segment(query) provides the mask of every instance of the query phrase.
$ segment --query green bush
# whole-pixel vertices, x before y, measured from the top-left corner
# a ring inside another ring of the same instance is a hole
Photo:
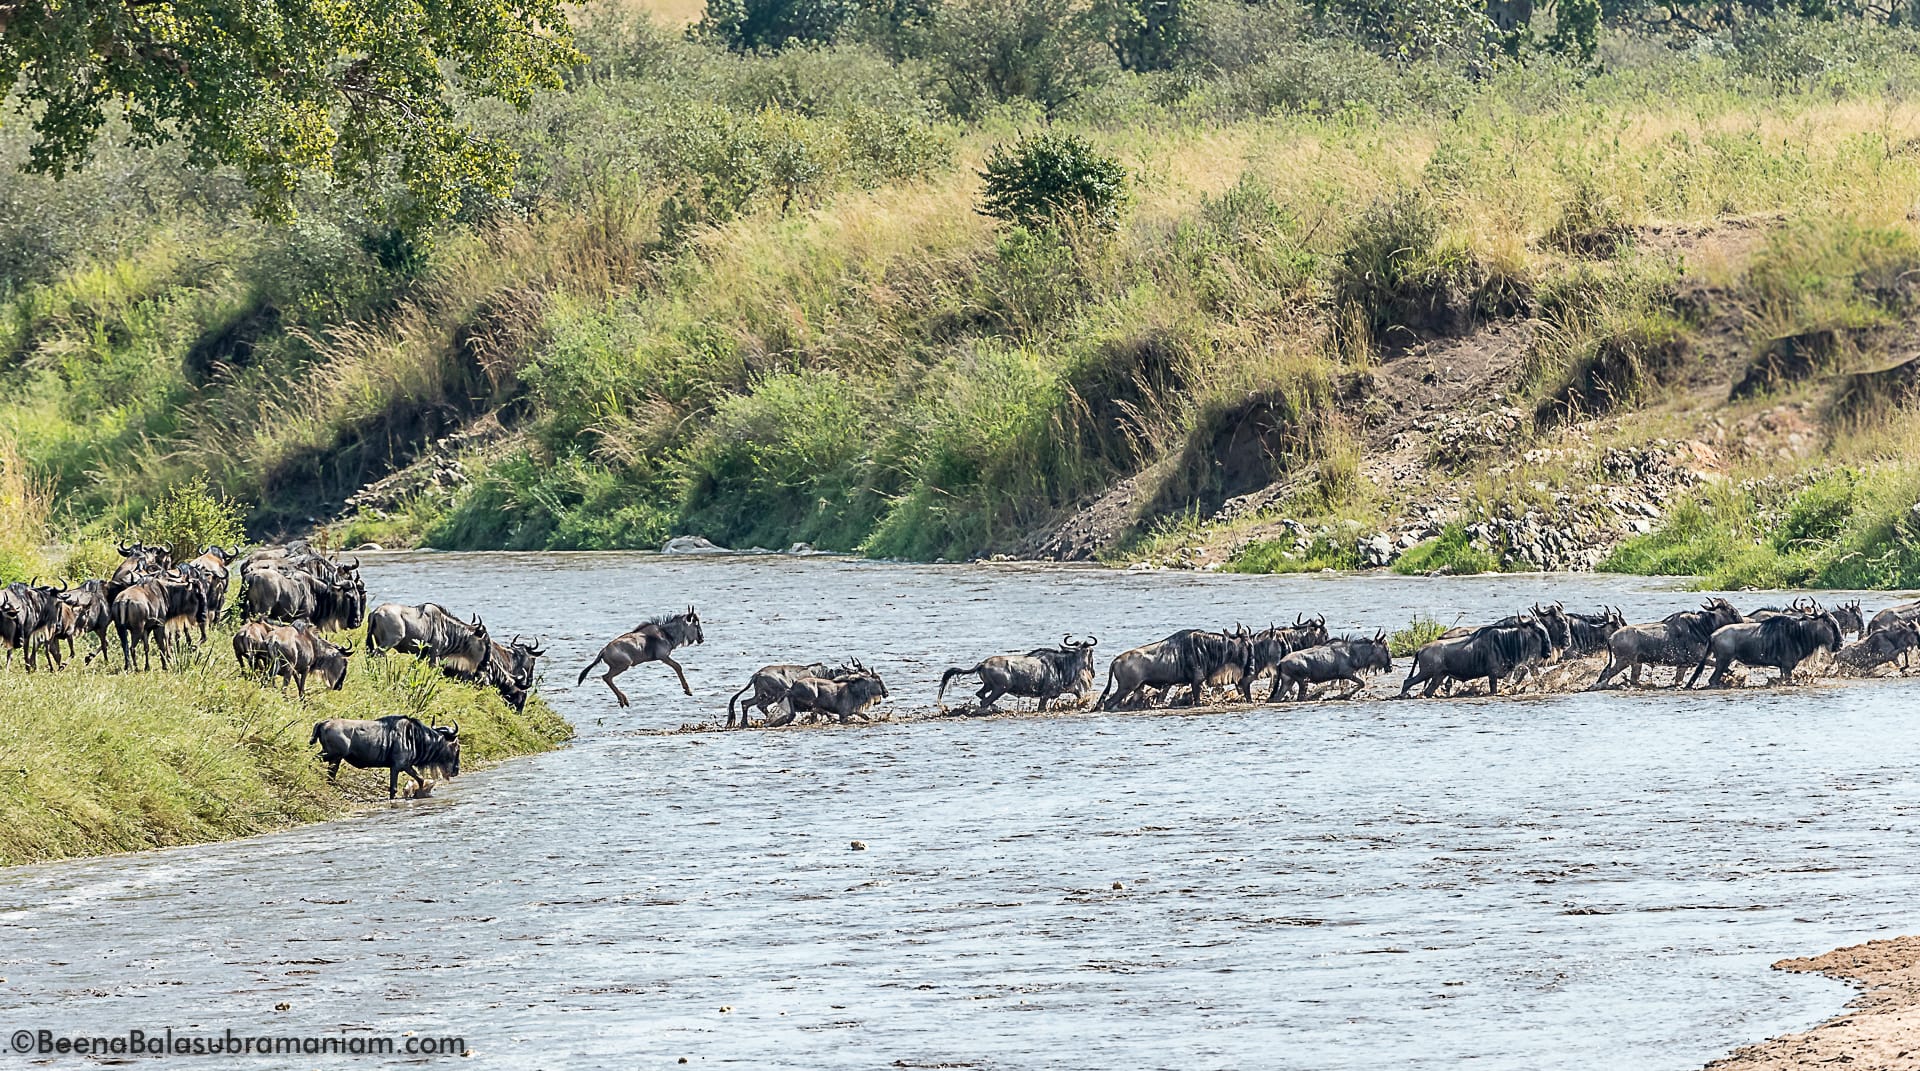
[[[214,495],[203,477],[173,487],[142,516],[137,528],[138,539],[144,543],[169,547],[176,561],[184,562],[198,555],[208,546],[234,547],[246,541],[239,505]]]
[[[1474,546],[1463,524],[1450,524],[1443,527],[1441,534],[1411,547],[1394,562],[1392,571],[1406,575],[1472,575],[1500,571],[1500,559],[1495,553]]]
[[[1336,298],[1356,312],[1373,336],[1379,339],[1437,331],[1448,332],[1463,328],[1479,297],[1479,268],[1466,250],[1442,243],[1439,212],[1428,195],[1416,188],[1405,188],[1374,201],[1351,226],[1332,274]]]
[[[1362,563],[1353,541],[1324,534],[1313,537],[1303,552],[1294,552],[1294,542],[1287,540],[1257,541],[1240,548],[1221,569],[1226,572],[1256,574],[1276,574],[1360,569]]]
[[[862,7],[857,0],[706,0],[705,14],[696,26],[697,32],[714,37],[736,52],[750,52],[765,49],[780,49],[799,44],[831,42]]]
[[[979,212],[1009,223],[1036,229],[1059,224],[1064,218],[1083,219],[1100,228],[1115,228],[1127,199],[1127,171],[1120,162],[1097,151],[1085,138],[1069,133],[1049,130],[1025,136],[1012,144],[997,145],[990,152],[981,176],[985,182]]]
[[[1388,646],[1390,654],[1395,657],[1409,657],[1422,647],[1437,640],[1448,628],[1429,615],[1421,614],[1412,619],[1406,627],[1392,632],[1388,637]]]
[[[1028,100],[1047,110],[1057,109],[1093,84],[1101,76],[1100,46],[1084,8],[1075,0],[958,0],[936,4],[925,40],[912,50],[914,57],[929,65],[950,112],[972,118],[1008,101]]]

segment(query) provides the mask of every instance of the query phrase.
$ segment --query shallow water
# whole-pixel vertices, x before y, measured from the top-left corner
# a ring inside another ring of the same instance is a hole
[[[1234,577],[1014,567],[919,567],[829,559],[488,554],[369,557],[365,571],[376,600],[436,600],[484,615],[497,634],[544,633],[552,655],[542,690],[581,730],[570,748],[461,777],[424,800],[252,841],[0,872],[0,1027],[96,1032],[142,1028],[460,1034],[488,1067],[630,1068],[677,1061],[762,1067],[1211,1068],[1695,1068],[1731,1047],[1832,1015],[1847,993],[1837,984],[1767,970],[1772,960],[1916,929],[1911,873],[1920,862],[1914,681],[1693,696],[1656,691],[1523,699],[1332,703],[1240,712],[932,721],[799,731],[659,735],[648,731],[713,719],[759,663],[857,655],[885,675],[898,707],[927,707],[941,668],[1091,630],[1105,656],[1183,626],[1257,623],[1324,611],[1331,627],[1399,627],[1416,611],[1484,620],[1551,594],[1575,608],[1613,602],[1638,620],[1697,603],[1700,596],[1629,578]],[[665,667],[644,666],[620,679],[635,705],[622,711],[598,680],[572,681],[601,642],[646,616],[698,603],[710,642],[682,652],[697,695],[685,699]]]

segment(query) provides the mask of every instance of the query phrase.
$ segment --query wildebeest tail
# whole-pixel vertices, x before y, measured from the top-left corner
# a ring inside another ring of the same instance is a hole
[[[596,655],[596,657],[584,667],[576,681],[576,685],[583,684],[588,675],[595,666],[601,663],[603,655]]]
[[[321,723],[316,722],[313,727],[308,743],[311,745],[319,742],[320,738]]]
[[[730,697],[728,712],[728,726],[733,723],[737,701],[749,691],[754,688],[754,683],[751,679],[747,685]],[[584,671],[580,682],[584,682]],[[588,669],[592,668],[590,664]]]
[[[972,668],[955,667],[948,669],[942,676],[941,683],[936,696],[936,707],[940,706],[943,701],[944,694],[951,680],[955,677],[979,672],[982,664],[977,664]]]

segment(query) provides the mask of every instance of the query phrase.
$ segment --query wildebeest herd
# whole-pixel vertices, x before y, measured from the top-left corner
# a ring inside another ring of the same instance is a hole
[[[1673,667],[1671,687],[1694,686],[1710,664],[1709,687],[1727,687],[1736,665],[1767,669],[1788,684],[1816,655],[1827,654],[1833,672],[1862,676],[1897,660],[1905,668],[1920,641],[1920,602],[1890,607],[1866,621],[1857,601],[1826,608],[1810,598],[1744,615],[1724,598],[1711,598],[1697,610],[1680,611],[1655,622],[1631,624],[1612,606],[1584,614],[1550,603],[1484,625],[1449,628],[1413,651],[1398,697],[1451,695],[1456,687],[1481,686],[1488,695],[1566,674],[1605,656],[1589,689],[1638,684],[1646,666]],[[1395,670],[1387,634],[1330,636],[1324,618],[1299,616],[1293,624],[1219,631],[1187,629],[1115,656],[1094,709],[1109,711],[1164,705],[1199,706],[1215,694],[1228,701],[1253,702],[1256,684],[1267,680],[1264,702],[1303,701],[1332,689],[1348,700],[1368,686],[1365,678]],[[726,727],[747,727],[756,708],[769,728],[830,715],[847,722],[888,694],[878,676],[857,662],[769,665],[759,670],[729,701]],[[944,671],[934,703],[942,712],[947,690],[956,679],[972,677],[981,683],[967,713],[990,713],[1004,696],[1036,700],[1041,711],[1064,700],[1082,706],[1095,685],[1094,637],[1077,641],[1069,634],[1057,646],[999,655]]]
[[[515,710],[524,709],[545,649],[540,641],[496,641],[478,615],[464,619],[436,603],[369,605],[357,558],[347,563],[298,541],[241,555],[238,548],[211,547],[181,563],[165,548],[136,543],[118,548],[123,559],[108,577],[66,586],[16,582],[0,590],[0,640],[9,666],[17,649],[27,670],[65,667],[87,634],[98,642],[84,662],[111,658],[110,631],[117,639],[123,671],[149,670],[156,647],[166,669],[177,645],[205,644],[209,624],[228,611],[230,578],[238,576],[233,653],[239,666],[305,696],[310,678],[335,691],[344,687],[355,645],[328,636],[363,627],[366,655],[412,654],[454,678],[493,687]],[[1414,650],[1398,697],[1451,695],[1456,687],[1482,687],[1490,695],[1553,677],[1558,684],[1604,656],[1588,689],[1637,685],[1646,667],[1672,667],[1671,687],[1694,687],[1711,664],[1707,686],[1725,687],[1737,665],[1765,669],[1789,684],[1809,661],[1825,653],[1830,672],[1864,675],[1897,661],[1904,669],[1920,644],[1920,601],[1891,606],[1866,619],[1857,601],[1826,607],[1808,598],[1743,614],[1724,598],[1710,598],[1696,609],[1633,625],[1614,607],[1583,614],[1549,603],[1482,625],[1450,628]],[[1250,704],[1265,680],[1264,702],[1301,701],[1332,691],[1351,699],[1375,676],[1396,669],[1386,634],[1332,636],[1323,617],[1298,616],[1293,624],[1223,630],[1186,629],[1114,656],[1094,708],[1106,711],[1207,703],[1212,696]],[[782,726],[804,721],[868,719],[870,709],[890,696],[880,675],[856,660],[765,665],[729,698],[725,727]],[[1095,638],[1066,635],[1058,645],[993,656],[942,673],[934,702],[941,712],[953,681],[970,678],[979,684],[965,713],[991,713],[1005,697],[1036,700],[1039,707],[1086,704],[1096,683]],[[339,764],[389,769],[391,796],[401,773],[458,772],[458,726],[438,727],[397,716],[373,721],[334,719],[316,724],[311,739],[336,774]],[[675,650],[706,640],[697,610],[690,608],[645,622],[607,643],[576,678],[580,685],[596,668],[621,707],[630,702],[614,678],[645,662],[663,662],[688,696],[694,694]]]

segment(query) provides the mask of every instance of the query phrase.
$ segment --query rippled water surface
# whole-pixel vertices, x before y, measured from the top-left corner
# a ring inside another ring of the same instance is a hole
[[[1578,694],[1529,699],[1333,703],[1230,713],[959,719],[781,732],[659,734],[715,715],[759,663],[856,655],[885,675],[898,707],[927,707],[942,668],[1091,630],[1105,656],[1183,626],[1291,620],[1297,611],[1324,612],[1333,627],[1400,626],[1416,611],[1484,620],[1550,594],[1577,608],[1607,601],[1643,620],[1699,600],[1641,579],[1246,578],[1010,567],[920,567],[826,559],[491,554],[370,557],[366,569],[376,600],[437,601],[483,614],[497,633],[544,633],[553,656],[542,690],[581,730],[566,750],[463,776],[428,799],[246,842],[0,872],[0,1026],[102,1031],[133,1026],[462,1034],[485,1066],[597,1068],[727,1064],[752,1067],[1213,1068],[1695,1068],[1731,1047],[1832,1015],[1846,994],[1837,984],[1768,971],[1771,960],[1918,928],[1912,895],[1920,839],[1912,681],[1730,694]],[[663,666],[641,667],[621,679],[635,706],[622,711],[598,680],[572,681],[601,642],[648,615],[698,603],[710,642],[682,653],[697,695],[684,698]]]

